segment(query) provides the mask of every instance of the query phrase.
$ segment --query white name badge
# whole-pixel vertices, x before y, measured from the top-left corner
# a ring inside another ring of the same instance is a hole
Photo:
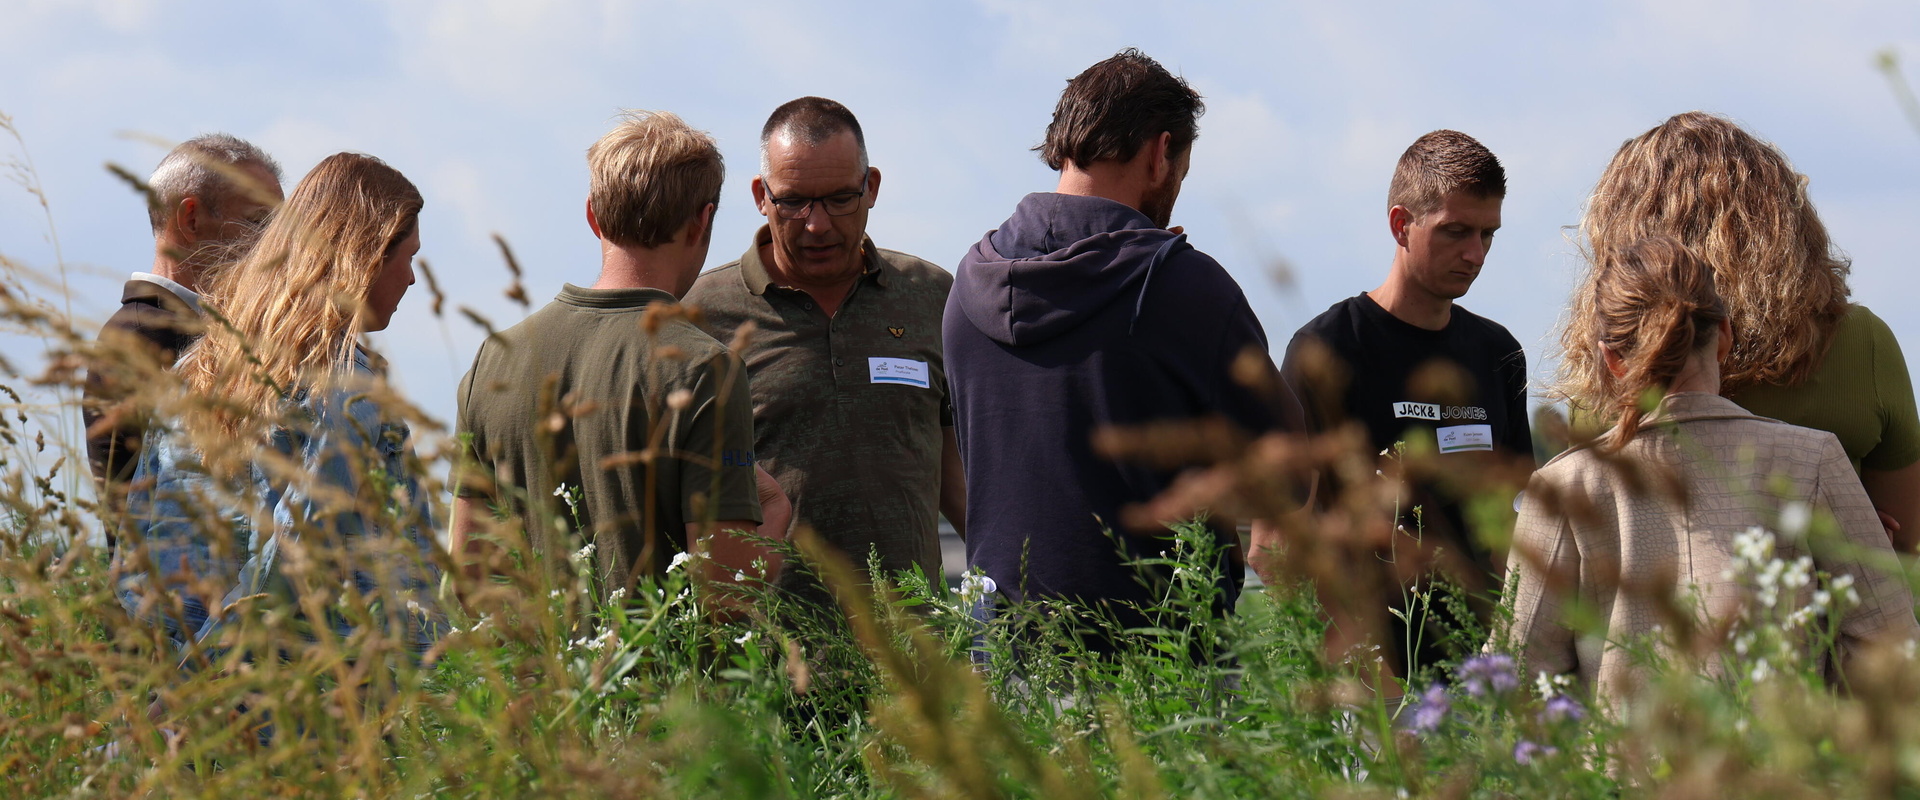
[[[906,359],[881,357],[869,357],[869,363],[871,383],[889,383],[910,385],[922,388],[931,388],[928,366],[926,362]]]
[[[1494,449],[1493,437],[1491,426],[1487,424],[1474,424],[1438,428],[1435,432],[1440,453],[1482,450],[1489,451]]]

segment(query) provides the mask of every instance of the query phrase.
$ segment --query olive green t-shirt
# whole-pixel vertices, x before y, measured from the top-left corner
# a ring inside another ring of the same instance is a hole
[[[595,290],[566,285],[554,301],[484,343],[459,389],[458,430],[469,435],[477,474],[461,481],[462,496],[487,496],[522,515],[534,552],[552,553],[569,542],[563,533],[576,527],[563,494],[577,499],[578,530],[595,546],[596,570],[606,592],[628,585],[630,575],[661,574],[671,555],[685,550],[685,524],[705,520],[762,520],[754,468],[754,431],[748,381],[740,361],[718,342],[675,313],[673,296],[657,289]]]
[[[756,326],[744,356],[749,371],[758,438],[755,454],[793,499],[796,522],[809,526],[863,567],[870,551],[877,549],[883,569],[892,572],[917,566],[932,578],[942,574],[938,530],[943,428],[951,425],[951,407],[943,358],[941,322],[953,277],[940,267],[913,256],[863,243],[867,269],[832,318],[826,315],[805,291],[774,284],[759,257],[758,244],[771,240],[764,226],[742,259],[703,274],[684,298],[687,305],[701,309],[705,331],[727,342],[744,323]]]
[[[1767,384],[1750,387],[1728,397],[1754,414],[1833,433],[1840,441],[1856,470],[1896,470],[1920,461],[1920,419],[1906,363],[1898,342],[1889,327],[1866,307],[1854,305],[1835,327],[1830,348],[1811,377],[1793,386]]]

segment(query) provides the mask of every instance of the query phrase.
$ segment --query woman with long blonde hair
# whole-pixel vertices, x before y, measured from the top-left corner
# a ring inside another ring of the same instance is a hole
[[[119,554],[122,601],[136,617],[162,624],[178,645],[204,641],[234,620],[237,600],[257,608],[261,596],[295,609],[326,608],[326,625],[344,636],[374,608],[377,623],[420,653],[441,629],[428,590],[435,576],[431,509],[418,483],[408,426],[394,411],[379,360],[362,346],[363,334],[385,329],[413,277],[411,262],[420,247],[421,194],[402,174],[371,156],[341,152],[324,160],[303,178],[244,257],[217,273],[207,297],[208,331],[177,365],[185,389],[162,413],[175,424],[150,432],[137,472]],[[309,631],[321,623],[295,614]]]
[[[1831,679],[1866,643],[1903,641],[1920,634],[1911,596],[1885,534],[1835,435],[1753,415],[1720,394],[1722,368],[1740,348],[1729,305],[1716,290],[1715,271],[1686,246],[1668,237],[1611,248],[1595,260],[1569,330],[1588,337],[1580,347],[1601,372],[1590,383],[1581,375],[1565,388],[1586,408],[1611,410],[1619,420],[1605,435],[1558,455],[1536,472],[1523,496],[1507,567],[1513,590],[1513,618],[1504,638],[1522,651],[1529,671],[1576,674],[1602,699],[1623,700],[1638,673],[1633,644],[1659,633],[1676,597],[1697,589],[1708,622],[1717,625],[1741,614],[1741,595],[1731,571],[1741,558],[1741,536],[1755,527],[1787,532],[1773,544],[1773,556],[1791,564],[1804,555],[1811,568],[1851,583],[1860,602],[1834,610],[1835,649],[1818,663]],[[1819,587],[1804,581],[1784,583],[1781,609],[1807,608]],[[1841,540],[1816,539],[1807,523],[1816,513],[1830,515]],[[1578,608],[1602,630],[1572,630],[1568,613]]]
[[[1897,548],[1911,553],[1920,542],[1920,417],[1901,348],[1887,325],[1865,307],[1850,302],[1847,278],[1851,264],[1836,250],[1809,197],[1806,179],[1773,147],[1724,117],[1690,111],[1673,117],[1621,146],[1596,186],[1580,227],[1593,262],[1609,261],[1640,240],[1663,235],[1679,241],[1710,264],[1729,314],[1735,341],[1722,375],[1721,392],[1752,413],[1833,433],[1839,438]],[[1576,293],[1572,320],[1562,339],[1563,368],[1570,384],[1591,394],[1605,382],[1606,367],[1588,345],[1595,338],[1591,277]]]

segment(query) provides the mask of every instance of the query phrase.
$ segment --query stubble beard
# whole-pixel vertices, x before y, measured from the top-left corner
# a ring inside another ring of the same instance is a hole
[[[1142,198],[1139,210],[1142,214],[1148,217],[1155,227],[1165,229],[1170,225],[1172,211],[1178,196],[1180,185],[1178,181],[1169,179],[1161,185],[1151,188]]]

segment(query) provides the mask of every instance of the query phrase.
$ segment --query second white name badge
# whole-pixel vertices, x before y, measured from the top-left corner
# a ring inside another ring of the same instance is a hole
[[[1482,450],[1494,450],[1494,444],[1491,426],[1486,424],[1476,424],[1445,427],[1438,428],[1435,432],[1440,453]]]
[[[909,385],[924,388],[931,388],[929,370],[926,362],[906,359],[882,357],[869,357],[870,378],[872,383],[892,383]]]

